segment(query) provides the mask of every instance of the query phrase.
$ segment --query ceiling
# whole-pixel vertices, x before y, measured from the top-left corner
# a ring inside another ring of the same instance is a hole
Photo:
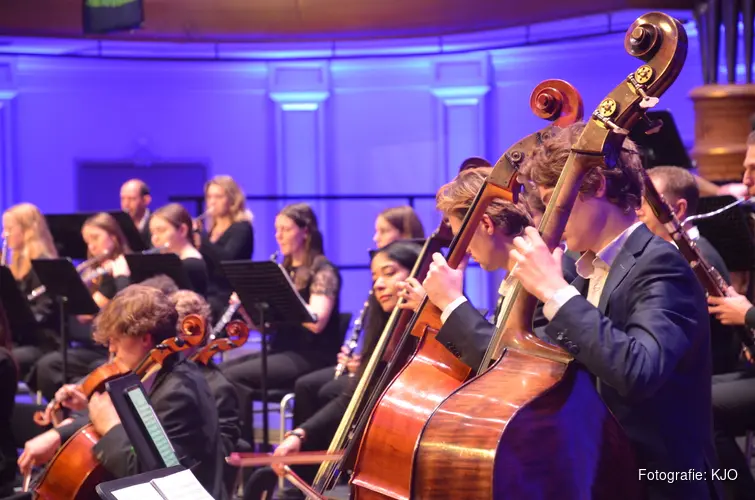
[[[452,34],[517,26],[627,9],[658,10],[692,9],[693,0],[539,0],[530,2],[519,0],[144,0],[145,20],[142,29],[97,37],[115,39],[193,41],[268,41],[351,40]],[[15,36],[82,37],[82,0],[3,0],[0,4],[0,35]]]

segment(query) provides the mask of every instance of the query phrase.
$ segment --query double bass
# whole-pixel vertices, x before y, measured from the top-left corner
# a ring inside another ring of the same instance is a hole
[[[537,299],[523,291],[517,282],[503,307],[504,321],[485,358],[497,358],[490,368],[485,362],[481,367],[482,374],[454,392],[431,415],[423,429],[416,451],[410,496],[416,498],[519,499],[556,498],[637,499],[643,497],[631,446],[623,430],[602,401],[589,374],[565,350],[539,340],[531,331],[532,318]],[[628,132],[658,100],[678,76],[686,57],[687,40],[684,28],[677,20],[663,13],[653,12],[636,19],[625,36],[625,50],[645,62],[612,91],[592,114],[578,140],[573,146],[539,227],[545,242],[551,250],[558,246],[584,176],[598,157],[610,165],[620,150]]]
[[[469,377],[471,369],[434,338],[441,326],[441,311],[425,297],[407,330],[406,336],[419,339],[416,351],[391,382],[369,414],[354,468],[351,482],[354,498],[410,498],[414,457],[420,434],[425,423],[437,406]],[[487,207],[496,197],[516,202],[515,180],[510,176],[502,180],[494,173],[479,192],[465,217],[460,231],[449,247],[448,264],[453,268],[457,268]],[[536,87],[531,98],[538,110],[538,116],[553,121],[556,126],[566,126],[582,118],[582,103],[578,93],[566,82],[559,80],[547,80]],[[525,155],[550,130],[550,124],[542,130],[532,134],[514,145],[500,159],[510,165],[512,173],[524,159]],[[465,494],[456,498],[466,498]]]
[[[90,423],[80,429],[67,441],[62,445],[31,489],[37,498],[43,500],[98,500],[99,496],[94,489],[97,485],[109,479],[109,474],[95,457],[93,448],[101,438]],[[204,321],[199,315],[191,314],[182,321],[181,329],[183,334],[166,340],[154,347],[145,357],[133,372],[143,380],[147,379],[158,371],[168,357],[178,352],[201,344],[205,335]],[[111,362],[92,372],[79,387],[88,399],[95,393],[103,390],[107,381],[129,372],[119,363]],[[30,481],[26,477],[25,484]]]

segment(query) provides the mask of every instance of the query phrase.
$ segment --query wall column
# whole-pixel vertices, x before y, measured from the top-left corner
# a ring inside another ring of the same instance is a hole
[[[271,64],[269,68],[269,94],[274,104],[274,131],[277,192],[283,195],[312,194],[326,194],[330,189],[326,170],[327,160],[327,148],[325,130],[325,104],[330,95],[330,83],[329,64],[325,62],[313,62],[311,63],[291,63]],[[327,235],[328,217],[327,203],[310,200],[302,200],[311,204],[317,215],[321,230]]]

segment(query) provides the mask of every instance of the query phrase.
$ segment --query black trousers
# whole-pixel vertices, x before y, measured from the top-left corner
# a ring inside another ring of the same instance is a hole
[[[261,388],[262,370],[260,352],[247,355],[221,363],[219,367],[229,381],[233,383],[239,393],[240,413],[240,421],[243,439],[250,443],[254,443],[252,408],[253,394]],[[322,367],[325,363],[317,357],[308,356],[304,353],[289,351],[270,353],[267,357],[267,366],[266,389],[284,389],[293,391],[294,385],[297,379]]]
[[[34,391],[39,390],[48,401],[53,399],[57,390],[66,383],[70,383],[79,380],[107,361],[107,352],[104,348],[79,346],[67,349],[67,380],[63,380],[63,358],[60,351],[51,352],[42,356],[33,368],[29,376],[30,389]]]
[[[334,380],[335,366],[324,368],[302,376],[297,379],[294,386],[295,399],[294,420],[294,428],[299,426],[332,400],[342,394],[347,387],[349,378],[346,373]]]
[[[31,345],[23,345],[21,346],[13,345],[13,355],[19,367],[19,380],[26,381],[28,376],[37,362],[46,353],[39,347]]]
[[[755,430],[755,372],[750,371],[724,374],[713,376],[712,396],[714,423],[714,431],[715,441],[720,467],[724,469],[734,469],[738,472],[736,480],[723,482],[727,498],[731,500],[750,499],[755,499],[755,481],[742,452],[735,440],[736,437],[745,435],[747,430]]]

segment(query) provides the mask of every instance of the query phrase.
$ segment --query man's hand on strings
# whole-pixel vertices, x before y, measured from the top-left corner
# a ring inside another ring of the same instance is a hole
[[[545,303],[559,290],[569,285],[563,277],[561,262],[563,251],[559,246],[551,253],[535,227],[526,227],[524,236],[516,237],[513,242],[515,248],[510,251],[510,257],[516,265],[511,272],[513,276],[519,280],[523,287],[541,301]]]
[[[463,276],[469,260],[469,255],[467,254],[456,269],[451,268],[445,259],[441,254],[437,252],[433,254],[433,261],[430,265],[423,286],[430,301],[442,311],[455,300],[463,295]]]
[[[718,320],[725,325],[744,325],[746,313],[753,305],[746,297],[736,292],[733,287],[728,287],[726,297],[716,297],[708,296],[709,313],[715,315]]]
[[[82,411],[87,407],[88,403],[86,396],[82,393],[77,385],[73,384],[66,384],[57,391],[55,395],[55,400],[60,402],[65,407],[74,411]]]
[[[89,413],[92,424],[97,433],[103,436],[113,428],[121,423],[120,419],[108,393],[94,393],[89,402]]]

